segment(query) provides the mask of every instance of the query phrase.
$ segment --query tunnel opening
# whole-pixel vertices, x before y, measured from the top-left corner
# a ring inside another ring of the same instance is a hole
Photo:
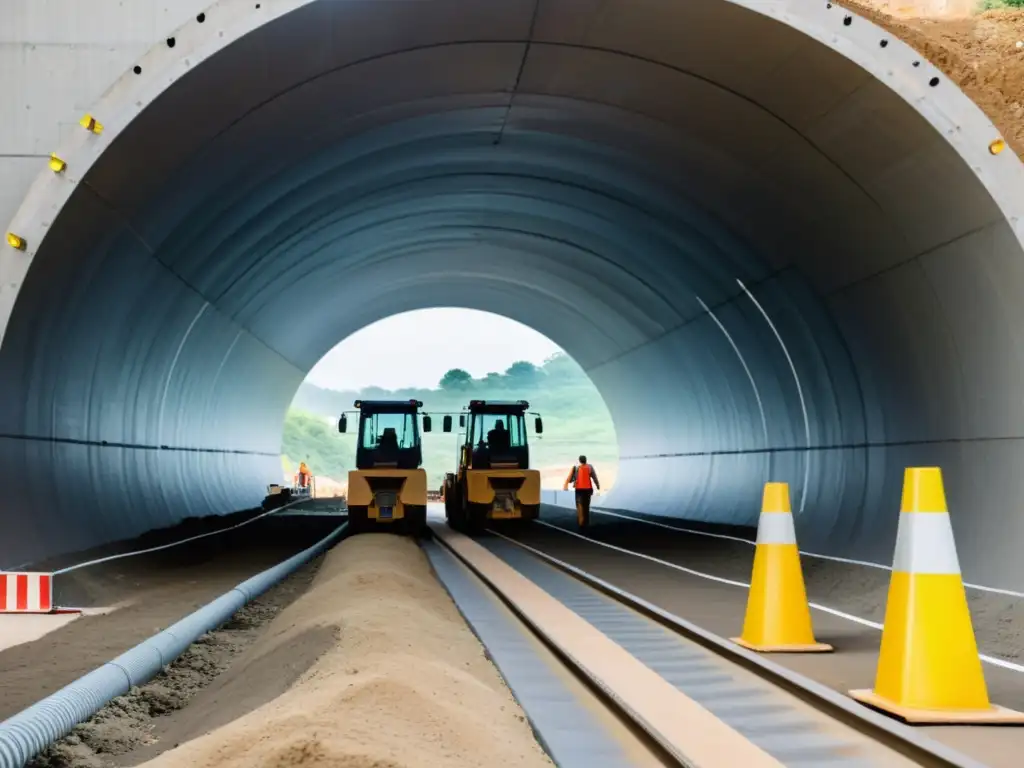
[[[281,449],[285,480],[292,483],[300,461],[305,461],[315,479],[316,495],[345,495],[349,470],[354,468],[357,436],[353,422],[344,435],[337,434],[339,414],[352,411],[354,400],[419,400],[425,414],[432,415],[432,431],[421,435],[423,464],[429,489],[440,489],[446,472],[455,472],[461,435],[457,419],[471,400],[528,400],[531,412],[542,416],[544,429],[538,434],[532,418],[524,421],[530,466],[540,471],[543,490],[559,490],[580,453],[600,468],[604,490],[613,488],[618,472],[618,445],[612,417],[597,387],[577,362],[553,340],[516,321],[493,313],[450,306],[406,311],[371,323],[339,342],[312,367],[293,397],[283,424]],[[442,431],[443,415],[453,415],[453,430],[447,434]]]
[[[1023,411],[1015,394],[1024,375],[1019,343],[1022,169],[1013,152],[990,153],[993,126],[934,66],[875,26],[826,3],[762,13],[738,3],[512,1],[484,9],[457,3],[287,3],[261,9],[224,0],[144,56],[91,112],[103,131],[80,129],[60,152],[68,171],[40,176],[11,226],[26,246],[3,254],[0,440],[8,496],[0,563],[19,562],[137,533],[185,517],[256,505],[268,478],[279,473],[280,420],[305,374],[337,339],[381,318],[418,306],[457,305],[511,316],[559,342],[584,368],[608,404],[619,439],[622,469],[608,506],[743,526],[755,522],[762,482],[789,481],[804,548],[884,563],[891,555],[904,466],[943,466],[965,575],[973,582],[1010,588],[1024,584],[1024,568],[1012,549],[1024,526],[1017,512]]]

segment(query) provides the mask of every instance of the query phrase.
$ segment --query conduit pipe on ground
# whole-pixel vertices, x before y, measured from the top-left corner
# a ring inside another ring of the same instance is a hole
[[[69,733],[77,725],[87,720],[113,699],[152,679],[205,633],[222,624],[241,608],[333,545],[347,531],[347,521],[313,546],[239,584],[228,592],[159,633],[18,714],[0,723],[0,768],[20,768],[41,751]]]

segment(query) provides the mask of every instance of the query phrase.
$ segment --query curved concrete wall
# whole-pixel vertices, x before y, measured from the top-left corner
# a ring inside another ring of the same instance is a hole
[[[10,476],[0,563],[24,560],[132,533],[178,517],[253,504],[275,472],[282,414],[304,372],[348,332],[398,311],[442,305],[487,309],[531,325],[560,344],[588,369],[612,411],[624,461],[611,505],[707,520],[753,524],[765,479],[789,480],[805,548],[886,561],[891,555],[903,466],[936,463],[944,466],[965,573],[975,582],[1020,588],[1024,571],[1012,544],[1024,527],[1016,510],[1023,413],[1014,394],[1024,374],[1018,339],[1021,233],[1014,231],[1024,196],[1024,171],[1013,153],[988,154],[995,130],[949,81],[898,41],[836,7],[695,0],[511,0],[498,4],[457,2],[222,2],[135,61],[92,110],[104,132],[71,131],[61,151],[69,170],[40,175],[11,225],[29,247],[0,256],[0,317],[7,319],[0,356],[4,472]]]

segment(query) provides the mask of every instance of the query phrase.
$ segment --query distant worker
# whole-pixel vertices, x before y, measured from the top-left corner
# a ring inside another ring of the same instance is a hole
[[[298,485],[299,488],[304,489],[308,486],[311,475],[309,468],[304,461],[300,463],[297,475]]]
[[[589,527],[590,517],[590,505],[595,488],[600,491],[600,485],[596,471],[593,466],[587,463],[586,455],[579,455],[579,465],[573,467],[568,476],[562,490],[567,490],[570,483],[574,484],[578,527],[583,528]]]

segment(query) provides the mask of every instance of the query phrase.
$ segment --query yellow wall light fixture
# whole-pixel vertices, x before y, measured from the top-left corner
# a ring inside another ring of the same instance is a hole
[[[988,147],[989,152],[993,155],[997,155],[1004,151],[1006,147],[1006,143],[1004,139],[998,138],[990,143]]]
[[[8,232],[6,236],[6,241],[9,246],[17,250],[24,251],[27,247],[27,243],[25,239],[14,233]]]
[[[103,125],[97,121],[94,117],[87,113],[80,121],[80,124],[87,130],[96,134],[101,134],[103,130]]]
[[[51,153],[48,164],[51,170],[55,173],[62,173],[67,167],[67,163],[65,161],[55,154]]]

